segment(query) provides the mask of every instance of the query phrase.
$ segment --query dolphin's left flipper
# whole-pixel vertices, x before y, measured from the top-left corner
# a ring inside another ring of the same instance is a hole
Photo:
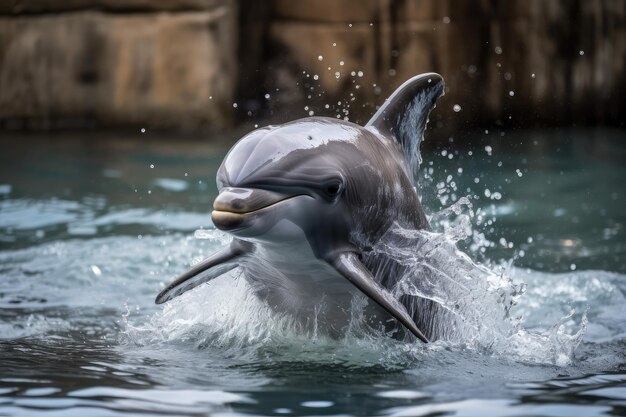
[[[369,298],[378,304],[402,324],[424,343],[428,343],[428,339],[424,335],[417,327],[415,323],[402,304],[389,293],[386,289],[376,282],[371,274],[355,253],[351,252],[344,252],[330,260],[330,263],[339,273],[353,284]]]
[[[248,244],[235,238],[230,245],[215,253],[196,265],[191,269],[180,276],[173,281],[162,291],[156,296],[155,304],[161,304],[170,300],[197,286],[209,281],[237,267],[237,260],[249,252]]]

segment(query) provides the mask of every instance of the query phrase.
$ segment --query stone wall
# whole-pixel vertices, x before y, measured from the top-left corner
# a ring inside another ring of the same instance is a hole
[[[267,0],[0,0],[0,129],[99,126],[137,126],[190,129],[231,126],[233,113],[240,119],[269,118],[281,121],[310,114],[346,117],[363,123],[394,88],[414,74],[430,71],[443,73],[448,89],[436,113],[435,126],[452,128],[587,123],[623,124],[626,84],[626,0]]]
[[[224,127],[230,124],[236,75],[236,9],[234,0],[181,0],[173,1],[131,0],[122,2],[111,0],[25,1],[0,2],[0,31],[0,125],[11,128],[37,128],[103,126],[145,126],[161,128],[174,128]]]
[[[283,118],[285,110],[302,115],[312,111],[316,114],[348,116],[357,121],[365,121],[395,87],[414,74],[430,71],[442,73],[447,83],[447,92],[436,113],[442,126],[443,120],[453,128],[498,125],[518,126],[581,123],[610,123],[623,125],[626,84],[626,1],[622,0],[415,0],[411,1],[367,0],[341,2],[334,0],[275,0],[267,26],[264,53],[265,71],[255,85],[264,86],[253,94],[275,93],[275,102],[266,104],[278,119]],[[250,98],[252,109],[260,107]],[[452,111],[455,104],[460,106],[460,112]],[[249,43],[250,48],[263,47]]]

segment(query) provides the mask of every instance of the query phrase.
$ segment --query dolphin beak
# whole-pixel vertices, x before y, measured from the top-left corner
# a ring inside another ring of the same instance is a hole
[[[291,197],[292,196],[262,189],[242,188],[227,187],[222,189],[213,204],[214,210],[211,215],[212,220],[215,226],[220,230],[227,231],[235,229],[241,226],[244,222],[249,214],[270,206]]]

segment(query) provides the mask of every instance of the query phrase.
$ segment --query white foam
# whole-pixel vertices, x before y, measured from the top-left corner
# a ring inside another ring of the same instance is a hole
[[[419,295],[433,300],[456,317],[455,330],[447,333],[446,339],[427,345],[401,342],[387,336],[383,330],[366,330],[360,324],[360,311],[358,303],[353,303],[354,319],[342,338],[333,339],[302,328],[287,315],[278,314],[256,298],[241,273],[235,270],[168,303],[158,312],[146,318],[125,321],[122,341],[140,345],[190,343],[200,348],[224,349],[239,357],[264,355],[271,351],[284,361],[306,359],[313,362],[355,364],[362,366],[375,365],[398,367],[436,353],[441,349],[469,349],[481,354],[506,356],[524,362],[568,365],[585,332],[586,319],[579,309],[577,321],[565,308],[567,298],[559,305],[549,305],[536,295],[532,297],[523,296],[525,287],[521,279],[536,274],[544,284],[537,293],[565,286],[574,294],[580,282],[571,282],[570,278],[584,273],[579,271],[566,275],[538,273],[522,273],[514,268],[491,268],[475,263],[453,244],[468,233],[466,222],[451,219],[445,232],[439,233],[393,228],[388,235],[394,238],[384,239],[374,250],[387,253],[410,268],[396,288],[396,293]],[[550,313],[540,313],[553,318],[552,324],[542,327],[532,323],[525,328],[521,316],[534,308],[550,308]],[[212,238],[209,232],[203,232],[200,237],[224,244],[219,233]],[[463,216],[464,211],[455,207],[443,213],[449,216]],[[601,280],[598,287],[615,285]],[[592,292],[591,297],[600,295]]]

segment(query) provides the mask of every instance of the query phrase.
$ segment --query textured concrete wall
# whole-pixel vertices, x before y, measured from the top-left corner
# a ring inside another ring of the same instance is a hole
[[[448,90],[438,109],[434,125],[454,129],[495,125],[527,126],[535,124],[607,123],[624,125],[626,80],[626,0],[108,0],[0,0],[0,127],[33,128],[88,126],[132,126],[190,128],[230,126],[234,111],[239,118],[271,117],[279,121],[310,114],[347,116],[356,121],[365,121],[395,87],[414,74],[433,70],[444,74]],[[456,103],[462,110],[453,112]]]
[[[115,12],[138,12],[161,11],[186,11],[199,10],[197,11],[209,10],[225,3],[221,0],[3,0],[0,4],[0,13],[11,14],[53,13],[82,10],[97,10]]]
[[[11,10],[19,10],[21,14],[0,16],[0,125],[15,128],[79,127],[84,126],[135,126],[193,128],[208,126],[221,127],[229,125],[236,77],[236,9],[234,1],[183,0],[171,2],[139,0],[120,2],[109,0],[90,2],[79,0],[61,2],[60,1],[14,1]],[[94,2],[101,10],[92,10]],[[163,9],[174,10],[168,12],[154,11]],[[88,2],[89,10],[81,10]],[[59,13],[62,2],[65,9]]]
[[[626,1],[622,0],[436,0],[393,1],[389,0],[368,0],[341,2],[333,0],[274,0],[273,9],[267,21],[264,62],[269,71],[258,74],[262,79],[255,83],[275,94],[276,101],[268,105],[279,120],[287,110],[302,115],[312,110],[317,114],[347,114],[353,119],[364,121],[393,89],[409,77],[420,72],[435,71],[442,73],[447,81],[447,93],[436,114],[453,128],[468,126],[591,123],[623,123],[626,85]],[[249,99],[251,109],[259,108],[253,99]],[[457,113],[452,110],[456,103],[462,110]]]

